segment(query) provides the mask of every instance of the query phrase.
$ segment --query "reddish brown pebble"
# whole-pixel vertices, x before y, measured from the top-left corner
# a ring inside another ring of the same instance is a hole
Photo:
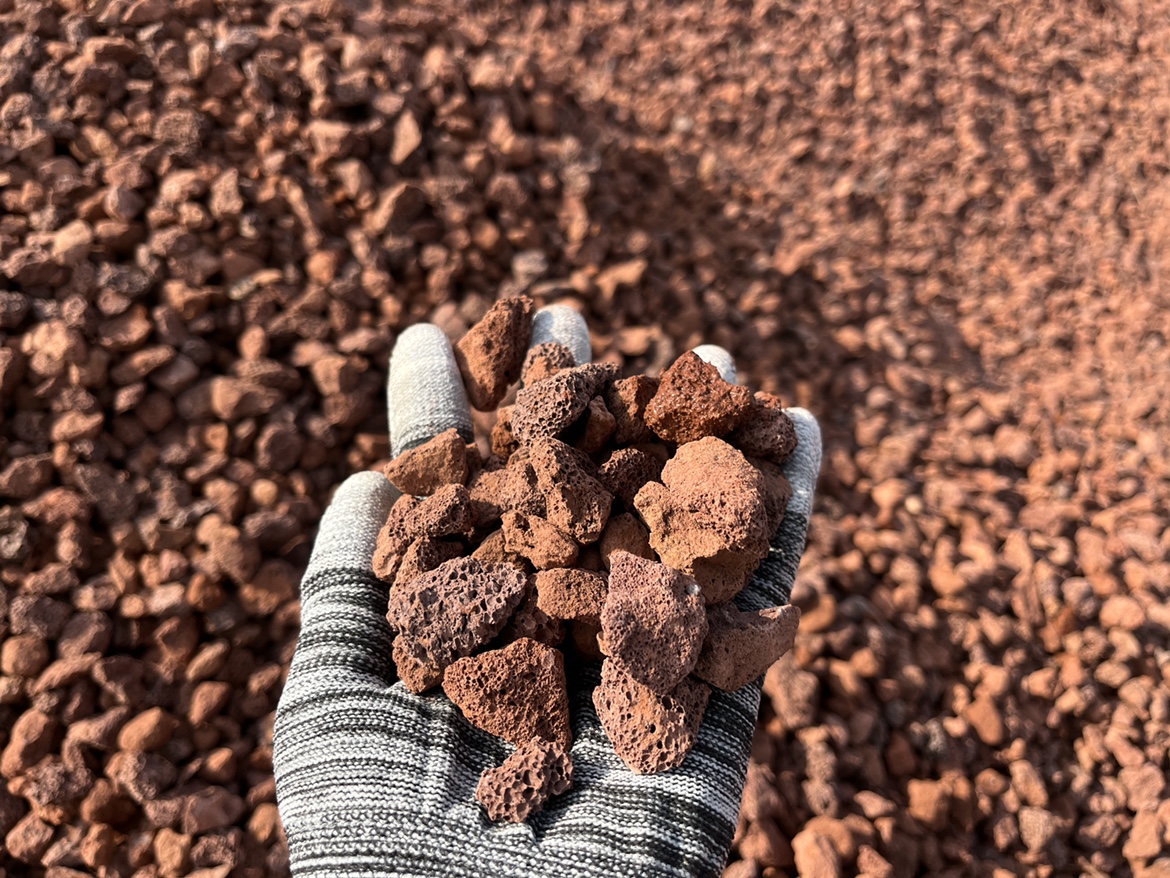
[[[660,438],[680,444],[692,442],[705,437],[722,436],[744,423],[751,410],[752,394],[748,388],[726,382],[720,375],[716,367],[704,361],[693,352],[686,352],[662,375],[659,388],[646,407],[645,422]]]
[[[690,678],[683,679],[674,689],[663,695],[656,693],[627,674],[611,659],[603,663],[600,685],[593,691],[593,700],[599,720],[619,757],[634,773],[643,774],[662,772],[680,765],[694,745],[710,693],[708,685]]]
[[[797,437],[793,421],[783,410],[780,397],[764,392],[755,392],[750,411],[743,423],[726,437],[728,442],[743,451],[745,455],[763,458],[781,464],[797,447]]]
[[[395,502],[385,523],[379,533],[373,558],[373,572],[379,577],[389,582],[393,581],[404,554],[411,541],[407,534],[407,520],[419,503],[419,499],[411,495],[404,494]]]
[[[741,590],[769,547],[770,536],[762,492],[762,478],[737,449],[716,438],[709,437],[681,446],[662,471],[662,482],[648,482],[635,498],[635,505],[650,529],[650,543],[665,563],[696,577],[709,604],[725,603]]]
[[[627,445],[651,441],[654,437],[645,421],[646,407],[659,389],[659,380],[650,376],[637,375],[612,382],[605,395],[607,408],[615,420],[614,441],[621,445]]]
[[[546,502],[530,460],[527,449],[512,456],[508,463],[498,499],[502,510],[521,512],[542,517],[547,515]]]
[[[416,539],[423,537],[440,538],[468,532],[473,526],[469,492],[463,485],[449,484],[441,487],[411,510],[410,514],[406,521],[406,530],[409,537]]]
[[[608,591],[600,619],[603,651],[628,674],[655,692],[663,694],[671,690],[695,667],[707,632],[706,608],[697,583],[690,577],[665,565],[619,551],[612,557]]]
[[[517,394],[516,403],[511,414],[511,430],[520,442],[529,442],[539,437],[556,437],[576,420],[585,411],[593,397],[602,391],[607,383],[617,375],[617,365],[591,363],[562,370],[537,384],[521,389]]]
[[[747,459],[761,475],[763,488],[763,497],[768,533],[774,537],[783,522],[792,494],[791,484],[778,464],[758,458]]]
[[[602,397],[594,397],[590,402],[585,412],[565,435],[569,443],[585,454],[592,454],[603,449],[615,430],[615,420],[606,408]]]
[[[664,463],[641,449],[634,448],[622,448],[614,451],[598,469],[598,479],[608,491],[632,509],[637,492],[648,482],[658,480]]]
[[[388,479],[405,494],[428,496],[432,494],[441,486],[451,484],[465,485],[469,475],[466,444],[456,429],[452,428],[434,437],[424,444],[402,453],[383,470]]]
[[[491,641],[500,631],[525,594],[526,577],[512,566],[504,564],[484,564],[472,558],[455,558],[405,584],[396,584],[389,597],[388,619],[396,632],[410,634],[434,665],[444,668],[456,659]]]
[[[401,558],[390,594],[397,588],[408,584],[420,575],[433,570],[448,560],[460,557],[465,551],[464,546],[458,541],[421,537],[410,543]]]
[[[594,543],[600,536],[608,519],[613,497],[591,473],[594,469],[591,461],[580,452],[559,440],[541,437],[535,440],[529,447],[530,462],[546,507],[548,520],[582,544]]]
[[[392,656],[398,676],[409,691],[420,694],[438,685],[442,679],[442,670],[430,657],[425,649],[408,633],[400,633],[393,639]]]
[[[578,559],[578,544],[567,534],[543,518],[518,512],[507,512],[502,518],[506,552],[524,556],[538,569],[570,566]]]
[[[512,428],[512,419],[514,411],[514,406],[505,406],[497,410],[497,418],[490,435],[490,445],[492,454],[502,460],[508,460],[519,446],[519,441],[514,434]]]
[[[758,612],[741,612],[730,603],[708,610],[708,632],[693,673],[697,677],[722,690],[734,691],[760,677],[771,665],[792,648],[800,618],[800,609],[790,605],[766,609]]]
[[[470,329],[454,347],[454,353],[471,405],[482,412],[495,409],[511,384],[519,380],[531,329],[533,313],[532,299],[522,297],[499,299],[478,323]]]
[[[519,746],[536,737],[561,743],[567,750],[571,745],[568,698],[562,656],[558,650],[525,637],[503,648],[460,659],[445,670],[443,690],[473,725]]]
[[[598,623],[605,601],[607,589],[605,576],[576,567],[539,571],[534,578],[535,585],[538,595],[538,607],[551,617],[563,620],[584,620]]]
[[[611,518],[598,543],[604,566],[608,570],[611,566],[611,559],[616,552],[624,551],[649,560],[657,560],[657,556],[649,545],[649,531],[639,519],[631,513],[623,513]]]
[[[521,371],[521,381],[524,386],[530,386],[550,377],[563,369],[570,368],[576,365],[574,357],[568,347],[554,342],[545,342],[529,348],[524,360]]]
[[[519,746],[498,768],[488,769],[482,774],[476,790],[476,797],[484,806],[490,820],[520,823],[541,810],[551,797],[562,793],[572,787],[572,764],[569,754],[560,743],[539,739],[535,739]]]
[[[522,638],[528,638],[549,646],[556,646],[564,640],[566,635],[565,623],[559,619],[551,617],[538,606],[538,592],[531,576],[524,598],[498,638],[498,642],[506,643]]]
[[[499,521],[503,510],[501,498],[508,475],[507,469],[482,469],[467,483],[473,525],[478,528],[485,528]]]
[[[483,563],[507,563],[524,571],[528,571],[528,564],[524,556],[507,550],[506,538],[502,528],[488,534],[470,555]]]

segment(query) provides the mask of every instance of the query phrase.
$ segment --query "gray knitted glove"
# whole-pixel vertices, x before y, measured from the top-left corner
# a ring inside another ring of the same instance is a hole
[[[588,689],[578,688],[572,699],[574,787],[524,824],[490,824],[473,795],[481,773],[502,763],[513,747],[467,723],[443,694],[415,696],[394,681],[390,629],[386,620],[387,588],[370,569],[376,537],[399,493],[381,473],[365,472],[346,479],[324,516],[302,587],[302,632],[276,715],[274,757],[277,792],[294,876],[458,876],[462,878],[611,878],[615,876],[716,876],[721,871],[735,829],[760,694],[758,681],[733,693],[713,691],[695,748],[680,767],[659,775],[635,775],[620,761],[599,725]],[[436,327],[422,325],[402,333],[391,361],[389,396],[392,452],[396,455],[453,426],[472,438],[467,403],[448,341]],[[808,411],[791,409],[800,445],[785,467],[794,493],[771,553],[737,603],[745,610],[787,603],[803,548],[821,454],[820,428]],[[559,340],[584,359],[590,347],[583,320],[567,309],[551,308],[537,315],[533,341]],[[724,350],[705,346],[697,352],[734,381],[734,365]]]

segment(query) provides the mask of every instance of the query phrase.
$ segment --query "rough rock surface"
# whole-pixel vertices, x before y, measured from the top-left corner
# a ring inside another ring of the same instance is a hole
[[[607,570],[611,568],[613,555],[621,550],[649,560],[656,560],[657,556],[649,544],[649,531],[639,518],[631,513],[624,513],[611,517],[598,543],[603,562]]]
[[[750,410],[742,424],[727,436],[727,441],[742,451],[748,457],[760,457],[780,464],[790,456],[797,446],[797,437],[792,419],[783,411],[782,402],[778,396],[764,392],[756,392],[753,396]]]
[[[675,688],[696,666],[707,631],[707,612],[698,584],[690,577],[663,564],[619,551],[612,558],[606,598],[600,617],[602,651],[626,673],[658,694],[664,694]]]
[[[515,297],[498,300],[488,311],[454,346],[454,353],[471,405],[482,411],[494,410],[504,396],[509,386],[519,379],[528,344],[534,310],[532,300],[526,297]]]
[[[686,352],[662,374],[658,389],[647,405],[644,414],[645,422],[656,435],[671,442],[683,444],[707,437],[719,437],[744,424],[752,409],[752,393],[747,387],[730,384],[723,380],[715,366],[705,362],[693,352]]]
[[[593,543],[599,538],[608,520],[613,497],[592,474],[595,470],[591,461],[577,450],[556,439],[538,438],[529,445],[530,464],[536,477],[537,486],[544,500],[548,520],[582,544]]]
[[[451,429],[437,435],[429,441],[400,455],[384,467],[385,474],[396,487],[405,494],[428,496],[444,485],[455,484],[463,485],[468,481],[469,471],[465,444],[457,430]]]
[[[539,571],[534,577],[538,607],[550,617],[562,620],[584,620],[598,623],[606,600],[607,586],[606,579],[602,574],[577,568],[563,568]]]
[[[545,342],[530,347],[525,356],[521,372],[521,381],[524,386],[531,386],[563,370],[577,365],[571,351],[564,345],[553,342]]]
[[[682,764],[694,744],[710,693],[707,684],[687,677],[666,694],[659,694],[627,674],[614,661],[606,660],[603,664],[600,684],[593,692],[593,700],[599,720],[618,755],[633,772],[644,774],[665,771]]]
[[[443,681],[443,690],[473,725],[519,746],[537,737],[560,743],[567,751],[571,746],[568,699],[562,655],[558,650],[524,637],[500,649],[460,659],[446,669]]]
[[[388,620],[396,632],[409,634],[432,662],[441,668],[491,641],[501,630],[522,599],[526,586],[526,577],[512,566],[505,564],[485,564],[471,558],[454,558],[406,583],[396,583],[389,597]]]
[[[590,363],[560,370],[548,378],[518,391],[511,415],[511,430],[520,441],[529,441],[539,437],[556,437],[584,413],[593,397],[603,390],[608,382],[616,377],[618,368],[613,364]]]
[[[406,534],[414,540],[424,537],[441,538],[468,532],[474,525],[470,494],[463,485],[449,484],[441,487],[420,502],[412,509],[406,522]]]
[[[476,788],[476,797],[484,806],[490,820],[519,823],[541,810],[550,798],[567,790],[572,786],[572,761],[565,747],[558,743],[540,739],[535,739],[519,746],[498,768],[485,770]]]
[[[635,497],[635,506],[650,529],[650,542],[665,564],[686,572],[698,581],[709,604],[719,604],[731,599],[744,587],[750,574],[768,551],[771,533],[762,494],[762,479],[758,471],[749,464],[741,453],[720,439],[709,437],[682,445],[662,470],[662,482],[648,482]]]
[[[570,566],[578,559],[578,544],[566,533],[546,520],[537,516],[531,516],[518,512],[507,512],[503,517],[504,550],[526,558],[538,569],[545,569]]]
[[[708,628],[693,674],[718,689],[733,691],[760,677],[793,646],[801,614],[799,608],[789,605],[766,609],[756,612],[742,612],[730,603],[709,609],[707,616]]]
[[[619,499],[629,508],[633,508],[635,498],[638,492],[647,482],[657,480],[660,476],[663,465],[662,461],[645,451],[637,448],[621,448],[612,452],[598,470],[598,481],[615,497]]]
[[[654,435],[645,422],[647,406],[659,389],[659,378],[647,375],[636,375],[614,381],[610,384],[605,396],[607,408],[615,419],[615,440],[622,444],[631,444],[653,440]]]

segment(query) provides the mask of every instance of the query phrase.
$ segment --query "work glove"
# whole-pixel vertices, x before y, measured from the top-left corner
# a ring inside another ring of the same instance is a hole
[[[759,680],[734,692],[713,691],[694,748],[680,766],[661,774],[636,775],[620,761],[598,721],[590,695],[599,678],[600,663],[584,668],[585,684],[571,687],[573,787],[523,824],[491,824],[474,794],[482,772],[500,765],[514,747],[468,723],[442,692],[412,695],[396,679],[391,653],[393,635],[386,619],[388,585],[371,572],[377,536],[400,492],[380,473],[363,471],[342,483],[325,513],[301,587],[302,629],[275,719],[274,756],[277,796],[294,876],[397,876],[479,878],[596,878],[667,876],[705,878],[721,873],[736,826],[760,696]],[[392,455],[396,456],[453,427],[470,443],[473,437],[470,409],[449,341],[438,327],[423,323],[401,333],[390,362],[388,396]],[[793,494],[770,552],[736,603],[746,611],[787,604],[805,542],[822,449],[818,422],[804,409],[792,408],[799,446],[783,466]],[[580,365],[590,359],[589,335],[581,315],[564,306],[552,306],[535,315],[531,344],[554,341],[567,345]],[[695,351],[734,383],[733,359],[722,348],[703,346]]]

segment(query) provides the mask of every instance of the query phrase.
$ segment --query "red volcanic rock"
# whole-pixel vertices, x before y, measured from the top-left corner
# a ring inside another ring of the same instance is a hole
[[[608,519],[613,497],[592,474],[593,464],[584,454],[558,440],[549,438],[538,438],[529,447],[530,462],[537,481],[537,486],[544,499],[548,520],[582,544],[594,543],[600,536]]]
[[[437,435],[427,442],[415,448],[402,453],[384,468],[385,475],[404,494],[428,496],[445,484],[466,484],[469,474],[466,445],[456,429],[453,428]]]
[[[693,672],[695,676],[722,690],[733,691],[760,677],[776,661],[792,648],[801,614],[797,607],[789,605],[771,608],[756,612],[742,612],[729,603],[708,610],[708,631]]]
[[[525,557],[538,569],[571,566],[578,558],[578,545],[569,535],[543,518],[518,512],[508,512],[503,515],[503,531],[506,551]]]
[[[659,379],[644,375],[637,375],[612,382],[605,394],[606,407],[615,420],[615,429],[614,440],[623,445],[651,441],[654,437],[645,420],[646,407],[659,389]]]
[[[599,394],[617,374],[617,367],[613,364],[590,363],[561,370],[544,380],[522,389],[517,393],[516,402],[511,415],[511,431],[522,444],[541,437],[555,437],[572,424],[585,411],[593,397]]]
[[[495,409],[511,384],[519,380],[530,335],[533,315],[533,303],[531,299],[522,296],[497,300],[487,314],[454,345],[454,353],[471,405],[477,409],[487,411]]]
[[[756,392],[753,396],[750,411],[741,425],[726,437],[728,442],[743,451],[745,455],[763,458],[781,464],[797,447],[797,437],[793,420],[783,411],[780,397],[764,392]]]
[[[726,382],[720,375],[716,367],[704,361],[693,352],[686,352],[661,376],[659,388],[645,409],[645,423],[661,438],[680,444],[691,442],[709,436],[721,436],[742,425],[751,411],[752,393],[748,388]]]
[[[550,798],[567,790],[572,786],[572,763],[566,748],[559,743],[540,739],[534,739],[522,745],[497,768],[487,770],[482,774],[476,790],[476,797],[484,806],[490,820],[519,823],[541,810]]]
[[[560,568],[538,572],[534,578],[538,607],[550,617],[562,620],[584,620],[598,623],[605,602],[607,589],[606,580],[602,574],[578,568]]]
[[[524,360],[521,371],[521,382],[526,388],[554,375],[562,370],[576,365],[573,355],[569,348],[561,344],[553,342],[545,342],[529,348]]]

